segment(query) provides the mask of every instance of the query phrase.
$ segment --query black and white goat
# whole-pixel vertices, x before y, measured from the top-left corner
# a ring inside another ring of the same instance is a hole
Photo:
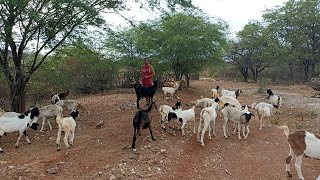
[[[149,97],[149,101],[148,104],[153,101],[153,98],[158,88],[158,81],[156,81],[158,80],[154,81],[152,86],[149,87],[143,86],[139,84],[135,84],[134,86],[137,99],[136,104],[137,102],[137,108],[140,109],[139,103],[140,99],[142,99],[144,97]]]
[[[17,149],[19,146],[19,142],[21,138],[22,134],[24,134],[26,138],[27,143],[31,145],[31,142],[28,137],[27,130],[30,127],[35,130],[37,130],[37,125],[38,127],[37,121],[40,113],[38,108],[36,107],[32,107],[32,108],[23,113],[18,116],[10,117],[0,117],[0,139],[4,134],[14,132],[19,132],[19,135],[15,145]],[[3,152],[2,148],[0,146],[0,152]]]
[[[154,101],[152,101],[148,108],[145,110],[140,109],[135,115],[133,119],[134,135],[133,133],[132,145],[131,147],[133,151],[136,151],[135,145],[136,147],[136,141],[137,135],[141,133],[141,129],[144,129],[149,128],[152,140],[154,141],[156,140],[152,133],[152,124],[151,117],[150,113],[153,106],[155,106],[155,107],[157,111],[157,108]]]
[[[192,106],[190,109],[186,110],[171,112],[168,113],[168,121],[173,120],[171,119],[176,119],[180,121],[182,123],[181,128],[182,134],[184,137],[185,133],[184,129],[187,123],[187,122],[192,121],[194,122],[194,134],[196,134],[195,119],[195,106]]]
[[[282,97],[280,95],[274,94],[270,88],[268,89],[267,90],[268,97],[267,98],[274,107],[278,109],[279,108],[282,106]]]
[[[168,123],[168,114],[169,112],[180,111],[182,110],[182,105],[180,101],[177,101],[175,105],[172,107],[168,105],[160,105],[158,110],[160,113],[160,124],[162,129],[166,130],[166,126],[165,128],[164,123]]]

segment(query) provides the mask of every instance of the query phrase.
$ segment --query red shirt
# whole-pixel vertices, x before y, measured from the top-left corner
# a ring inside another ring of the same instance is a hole
[[[150,64],[144,65],[146,64],[142,65],[142,71],[141,69],[142,75],[142,85],[145,86],[152,86],[153,84],[153,77],[151,75],[153,74],[152,70],[152,66]],[[147,76],[148,76],[148,78],[144,78]]]

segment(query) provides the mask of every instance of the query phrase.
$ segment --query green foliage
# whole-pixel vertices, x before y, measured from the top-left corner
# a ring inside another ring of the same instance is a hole
[[[192,73],[198,73],[208,67],[215,65],[223,64],[224,47],[227,45],[226,38],[227,25],[223,22],[213,20],[203,15],[197,15],[189,13],[173,13],[171,14],[167,14],[157,20],[141,24],[140,25],[112,35],[106,44],[107,49],[111,51],[110,56],[123,62],[126,66],[135,67],[140,69],[142,62],[142,57],[147,56],[151,57],[151,62],[155,69],[157,74],[164,74],[174,72],[176,78],[180,78],[184,75],[188,75]]]

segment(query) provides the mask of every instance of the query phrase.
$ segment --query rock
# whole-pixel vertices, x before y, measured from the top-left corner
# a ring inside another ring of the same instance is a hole
[[[52,174],[57,174],[59,170],[59,168],[57,167],[52,167],[54,168],[47,169],[47,173]]]
[[[102,121],[100,121],[96,124],[96,128],[99,128],[103,126],[104,125],[104,121],[100,120]]]
[[[113,175],[111,175],[109,180],[115,180],[117,178]]]
[[[161,154],[165,154],[166,152],[166,150],[165,149],[161,149],[160,152]]]
[[[28,168],[23,172],[28,173],[31,171],[29,168]]]
[[[320,91],[320,76],[319,76],[312,78],[310,81],[310,85],[314,90],[319,91]]]

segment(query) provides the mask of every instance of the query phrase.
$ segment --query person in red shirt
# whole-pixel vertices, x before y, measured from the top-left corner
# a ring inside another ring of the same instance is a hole
[[[145,57],[144,60],[144,64],[143,64],[141,69],[142,81],[142,86],[149,87],[149,86],[153,86],[153,77],[155,74],[155,72],[153,66],[150,64],[149,59],[149,58]],[[146,98],[147,102],[149,102],[149,97]]]

